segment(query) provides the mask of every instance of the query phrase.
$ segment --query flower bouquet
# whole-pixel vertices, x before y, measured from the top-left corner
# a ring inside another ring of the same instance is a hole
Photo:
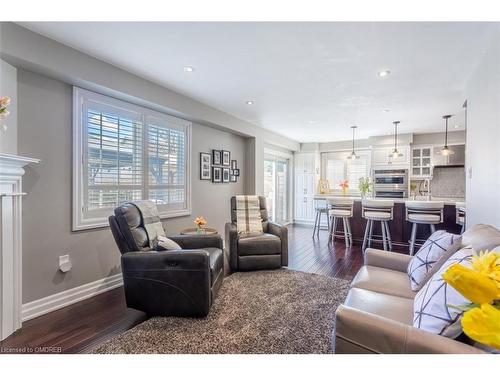
[[[196,217],[196,219],[192,222],[196,225],[197,229],[197,233],[200,234],[204,233],[204,227],[207,223],[207,220],[202,216],[198,217]]]
[[[349,182],[347,180],[343,180],[339,185],[340,186],[342,190],[342,194],[345,195],[346,195],[347,192],[349,187]]]
[[[1,120],[3,120],[9,115],[9,111],[7,110],[7,106],[9,105],[11,101],[10,97],[5,96],[1,96],[3,97],[0,97],[0,126],[1,130],[3,131],[7,130],[7,126],[1,122]]]
[[[461,323],[464,333],[469,337],[479,343],[496,349],[500,349],[500,254],[492,252],[480,252],[478,256],[473,256],[471,265],[472,269],[459,264],[455,264],[448,268],[442,276],[445,281],[472,303],[462,306],[450,306],[464,311]]]

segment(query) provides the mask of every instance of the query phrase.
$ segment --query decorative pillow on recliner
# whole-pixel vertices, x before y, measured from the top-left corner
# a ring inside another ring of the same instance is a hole
[[[159,251],[170,250],[181,250],[181,247],[174,241],[173,240],[163,236],[158,236],[154,249]]]
[[[462,328],[460,322],[463,312],[458,309],[452,307],[471,303],[452,287],[443,280],[442,276],[449,267],[454,264],[460,264],[466,267],[471,267],[472,256],[477,254],[471,247],[466,247],[458,251],[448,259],[422,288],[417,294],[414,300],[414,315],[413,326],[430,332],[454,339],[462,333]]]
[[[440,230],[433,233],[419,250],[413,257],[408,266],[407,270],[411,285],[411,288],[414,292],[420,290],[425,283],[431,278],[435,271],[441,267],[441,265],[461,247],[461,236],[449,233],[443,230]]]

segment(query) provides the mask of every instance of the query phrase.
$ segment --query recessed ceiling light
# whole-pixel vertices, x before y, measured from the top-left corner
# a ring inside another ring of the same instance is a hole
[[[245,104],[249,105],[253,105],[255,103],[253,101],[249,100],[245,102],[247,103]]]
[[[391,111],[388,109],[383,109],[381,110],[383,113],[387,113]]]
[[[308,122],[309,124],[313,124],[316,122],[312,120],[309,120]]]
[[[194,68],[191,66],[186,66],[182,69],[184,69],[184,72],[190,72],[188,73],[194,72]]]
[[[384,77],[388,76],[391,73],[390,70],[381,70],[383,71],[379,71],[378,74],[379,77]]]

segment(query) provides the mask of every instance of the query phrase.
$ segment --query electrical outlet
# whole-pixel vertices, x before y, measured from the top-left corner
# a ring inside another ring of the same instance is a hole
[[[65,273],[71,270],[72,266],[71,259],[70,261],[69,255],[63,255],[59,257],[59,270]]]

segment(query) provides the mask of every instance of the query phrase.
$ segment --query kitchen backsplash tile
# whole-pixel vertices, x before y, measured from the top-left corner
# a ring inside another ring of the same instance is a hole
[[[433,177],[431,183],[431,195],[437,197],[457,197],[461,198],[465,197],[465,181],[466,179],[464,167],[449,167],[445,168],[437,167],[433,171]]]

